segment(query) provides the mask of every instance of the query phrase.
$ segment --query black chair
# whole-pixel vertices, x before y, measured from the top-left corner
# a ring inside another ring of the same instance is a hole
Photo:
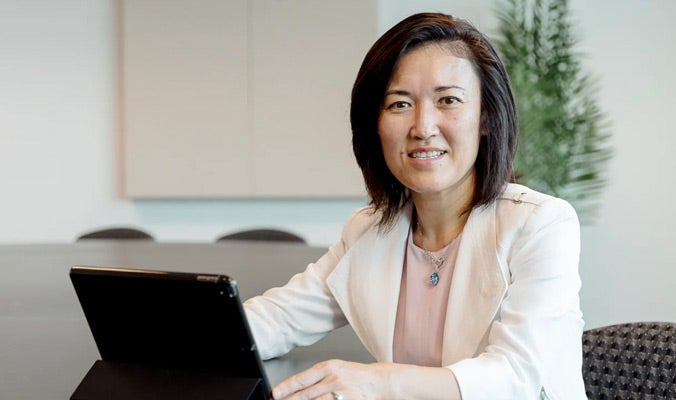
[[[135,228],[119,227],[112,228],[109,228],[92,231],[81,235],[77,238],[77,241],[93,239],[104,239],[127,240],[154,240],[152,235],[144,231]]]
[[[613,325],[588,330],[583,333],[583,374],[588,400],[612,399],[623,400],[633,399],[639,400],[676,400],[676,323],[662,322],[638,322]]]
[[[303,238],[293,233],[286,231],[275,229],[250,229],[227,234],[220,237],[216,240],[218,242],[232,240],[266,241],[270,241],[293,242],[306,244],[306,240]]]

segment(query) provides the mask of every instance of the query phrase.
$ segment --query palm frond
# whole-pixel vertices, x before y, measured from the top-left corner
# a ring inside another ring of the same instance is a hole
[[[567,199],[576,209],[583,223],[591,223],[596,214],[599,196],[605,186],[605,170],[612,153],[609,143],[609,125],[594,97],[597,92],[595,80],[582,69],[581,54],[576,51],[577,40],[574,34],[567,0],[505,0],[497,10],[499,25],[498,33],[494,41],[507,69],[515,94],[519,116],[519,147],[515,161],[515,171],[521,182],[537,190]]]

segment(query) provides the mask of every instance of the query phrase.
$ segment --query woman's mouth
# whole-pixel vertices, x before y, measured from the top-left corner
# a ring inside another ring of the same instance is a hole
[[[446,151],[435,150],[433,151],[413,152],[408,155],[410,157],[416,159],[423,160],[437,158],[447,153]]]

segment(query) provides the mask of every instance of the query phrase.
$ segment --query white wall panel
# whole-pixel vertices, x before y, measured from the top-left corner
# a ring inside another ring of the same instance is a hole
[[[254,0],[252,13],[253,27],[253,71],[252,75],[253,129],[255,144],[255,194],[261,196],[341,197],[350,196],[364,196],[363,180],[352,152],[349,113],[351,88],[365,53],[377,37],[377,10],[375,1],[351,0],[336,2],[309,0]]]
[[[122,97],[126,195],[136,198],[194,198],[250,195],[252,188],[251,143],[248,108],[247,0],[162,0],[132,0],[123,2],[122,17]]]
[[[123,88],[122,95],[126,194],[132,198],[313,197],[357,197],[365,195],[361,175],[352,154],[349,121],[350,90],[363,56],[377,34],[377,9],[375,1],[351,0],[338,3],[307,0],[265,0],[224,2],[219,0],[181,1],[134,0],[124,2],[122,18],[123,34],[122,38]]]

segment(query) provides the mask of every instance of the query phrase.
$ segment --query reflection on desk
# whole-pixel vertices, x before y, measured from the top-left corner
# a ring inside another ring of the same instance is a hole
[[[0,245],[0,399],[67,399],[99,355],[68,277],[69,268],[74,265],[85,265],[226,274],[237,279],[242,300],[258,294],[269,288],[282,285],[324,253],[326,249],[297,244],[281,243],[243,242],[208,244],[158,243],[150,242],[136,243],[101,240],[68,244],[40,245]],[[348,326],[334,332],[313,346],[296,349],[284,357],[264,362],[266,371],[273,385],[287,377],[325,359],[336,358],[360,362],[374,361]]]

